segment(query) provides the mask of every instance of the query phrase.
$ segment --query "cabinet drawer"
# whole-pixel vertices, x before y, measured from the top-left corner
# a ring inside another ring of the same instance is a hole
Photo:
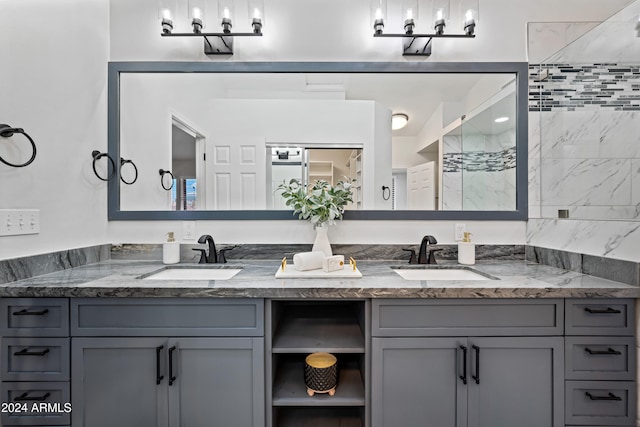
[[[567,335],[626,335],[630,336],[634,335],[634,301],[626,299],[566,299],[566,324],[565,329]]]
[[[497,299],[487,300],[433,300],[373,299],[372,332],[373,336],[518,336],[545,335],[563,335],[563,300],[551,299],[525,300],[501,300]]]
[[[68,336],[69,326],[68,300],[63,298],[1,298],[0,303],[0,336],[27,336],[50,337],[61,337]]]
[[[581,380],[635,380],[636,365],[635,361],[636,353],[634,337],[566,337],[565,342],[565,375],[566,379]]]
[[[125,299],[72,299],[71,304],[71,336],[264,336],[264,324],[263,320],[264,304],[262,299],[170,299],[129,298]]]
[[[614,382],[610,381],[567,381],[565,385],[565,424],[621,426],[635,425],[636,415],[636,383],[629,381]]]
[[[1,369],[3,381],[64,381],[69,380],[69,353],[69,338],[3,338],[1,342]]]
[[[27,412],[1,413],[2,426],[52,426],[69,425],[71,408],[68,382],[3,382],[1,386],[1,401],[8,404],[25,404]]]

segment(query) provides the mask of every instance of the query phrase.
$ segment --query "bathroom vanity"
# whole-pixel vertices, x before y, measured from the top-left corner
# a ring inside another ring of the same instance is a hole
[[[431,425],[444,426],[634,426],[636,417],[636,358],[634,309],[639,288],[526,262],[478,263],[477,271],[500,278],[492,281],[408,281],[393,272],[388,263],[361,262],[362,280],[274,279],[274,262],[247,262],[240,273],[225,281],[165,282],[139,279],[163,267],[156,262],[120,262],[112,261],[1,285],[0,307],[2,343],[2,402],[72,403],[71,412],[2,414],[2,425],[141,426],[201,426],[215,422],[225,426],[366,426],[377,427]],[[336,394],[307,396],[302,374],[305,355],[323,350],[338,356],[339,376]]]

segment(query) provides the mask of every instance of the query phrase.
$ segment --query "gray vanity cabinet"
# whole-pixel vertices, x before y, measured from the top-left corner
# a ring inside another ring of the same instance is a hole
[[[263,300],[256,299],[133,299],[80,299],[71,301],[72,421],[73,426],[110,427],[114,426],[125,427],[154,426],[165,427],[207,427],[214,425],[229,427],[265,427]],[[184,336],[166,336],[167,332],[179,333]]]
[[[259,338],[78,338],[73,340],[73,398],[74,402],[73,425],[100,427],[175,426],[211,426],[211,419],[230,427],[252,427],[263,426],[263,340]]]
[[[372,311],[372,402],[371,414],[373,427],[427,427],[485,427],[508,426],[529,427],[560,427],[564,425],[563,403],[564,395],[564,344],[562,336],[563,305],[561,300],[530,301],[496,300],[489,301],[453,300],[374,300]]]
[[[470,337],[466,338],[373,338],[372,373],[372,413],[373,427],[415,426],[472,427],[518,426],[523,427],[558,427],[562,425],[563,379],[562,375],[563,355],[562,337],[527,337],[523,338],[505,337]]]
[[[132,427],[145,425],[163,427],[168,426],[167,377],[156,385],[156,349],[167,344],[164,338],[74,338],[72,346],[72,381],[73,401],[72,424],[78,426],[109,427],[113,426]]]
[[[463,359],[460,346],[466,343],[466,339],[450,338],[372,338],[372,413],[373,427],[422,426],[462,427],[466,425],[467,403],[467,387],[459,377],[463,372]]]

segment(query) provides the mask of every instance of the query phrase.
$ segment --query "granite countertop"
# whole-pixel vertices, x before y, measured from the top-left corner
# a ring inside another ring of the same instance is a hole
[[[166,267],[158,261],[133,260],[110,260],[12,282],[0,285],[0,297],[244,297],[267,298],[512,298],[561,298],[565,297],[584,298],[640,298],[640,288],[591,276],[525,261],[482,261],[470,267],[478,272],[494,277],[498,280],[472,280],[468,281],[448,280],[405,280],[392,271],[391,267],[414,268],[425,268],[425,266],[411,266],[401,261],[359,261],[358,266],[364,277],[353,279],[275,279],[275,274],[281,262],[277,260],[235,260],[223,265],[213,265],[214,268],[243,268],[240,272],[229,280],[187,280],[177,281],[155,280],[142,280],[139,278]],[[436,268],[461,267],[455,262],[437,264]],[[171,267],[199,266],[183,263]]]

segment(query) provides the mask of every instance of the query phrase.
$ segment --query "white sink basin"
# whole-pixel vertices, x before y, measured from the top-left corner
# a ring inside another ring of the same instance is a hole
[[[468,269],[394,269],[392,270],[406,280],[491,280],[493,279]]]
[[[167,268],[142,278],[145,280],[174,280],[178,281],[183,280],[229,280],[242,270],[241,269],[233,268],[214,268]]]

